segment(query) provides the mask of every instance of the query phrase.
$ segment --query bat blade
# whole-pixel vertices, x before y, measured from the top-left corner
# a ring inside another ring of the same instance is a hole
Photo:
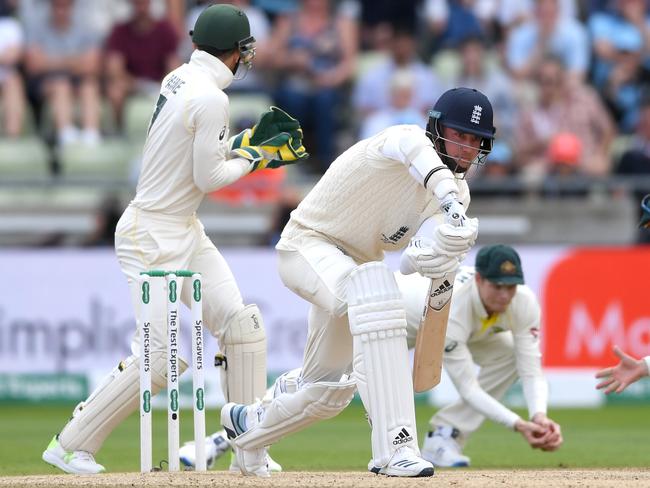
[[[414,355],[413,376],[414,392],[424,392],[436,386],[441,380],[442,365],[446,331],[452,296],[455,273],[436,280],[431,280],[429,292],[417,336]]]

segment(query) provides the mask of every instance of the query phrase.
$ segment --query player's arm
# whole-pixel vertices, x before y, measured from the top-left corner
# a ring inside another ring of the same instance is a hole
[[[548,393],[548,385],[543,373],[542,366],[539,335],[541,311],[537,300],[532,292],[527,288],[520,287],[513,303],[511,312],[515,321],[513,333],[517,372],[522,384],[523,392],[527,403],[530,421],[544,428],[544,434],[539,436],[532,436],[535,444],[531,446],[551,451],[560,447],[563,441],[560,425],[547,416]]]
[[[603,369],[596,373],[596,378],[602,379],[595,388],[600,389],[605,389],[605,393],[608,394],[613,392],[620,393],[626,389],[629,385],[650,374],[650,355],[641,359],[637,359],[623,352],[618,346],[614,346],[613,353],[621,360],[616,366]]]
[[[444,217],[445,222],[436,227],[435,232],[441,251],[447,251],[451,256],[455,253],[458,244],[464,243],[466,247],[465,252],[474,244],[478,230],[478,219],[468,219],[465,212],[465,206],[469,204],[469,193],[464,183],[462,192],[452,172],[441,160],[434,148],[432,143],[418,126],[403,125],[393,127],[385,131],[385,139],[379,150],[386,158],[400,162],[406,166],[410,174],[418,183],[431,192],[440,204],[440,210]]]
[[[229,158],[227,154],[228,148],[228,142],[225,136],[229,123],[226,99],[216,99],[212,96],[204,96],[195,102],[196,109],[193,114],[194,137],[193,152],[193,176],[195,184],[202,192],[207,193],[229,185],[250,172],[250,162],[240,157]]]

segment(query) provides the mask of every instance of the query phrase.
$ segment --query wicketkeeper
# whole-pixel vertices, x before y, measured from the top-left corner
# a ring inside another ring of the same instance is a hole
[[[221,188],[258,169],[277,167],[307,158],[298,121],[276,108],[265,113],[255,127],[229,138],[229,101],[224,91],[241,69],[244,73],[250,68],[255,52],[248,19],[243,11],[230,5],[211,5],[200,14],[191,35],[195,48],[190,61],[168,74],[162,82],[160,94],[149,125],[136,196],[125,211],[117,226],[115,239],[118,261],[128,281],[136,314],[139,318],[139,273],[151,269],[173,270],[188,269],[202,274],[204,324],[219,342],[228,367],[222,369],[222,384],[225,397],[231,401],[250,402],[263,396],[266,389],[266,339],[262,318],[256,304],[245,305],[235,280],[224,258],[206,235],[195,213],[205,194]],[[139,387],[139,336],[136,331],[132,344],[132,355],[122,360],[93,393],[73,411],[72,417],[43,453],[45,461],[69,473],[86,474],[103,472],[105,468],[96,462],[94,457],[112,430],[138,407]],[[166,305],[161,280],[152,280],[151,296],[153,312],[151,332],[151,363],[153,393],[166,386]],[[184,287],[180,296],[185,304],[190,303],[190,287]],[[181,358],[181,374],[188,364]]]
[[[277,245],[280,275],[286,286],[311,304],[302,373],[295,381],[282,376],[276,383],[276,396],[269,402],[258,402],[249,406],[229,402],[222,410],[222,423],[233,440],[243,474],[268,476],[265,447],[322,419],[333,417],[347,406],[357,388],[372,424],[370,471],[377,474],[412,477],[433,475],[433,466],[420,456],[416,432],[411,371],[406,340],[407,325],[403,301],[392,272],[383,262],[384,252],[405,249],[402,266],[433,279],[454,271],[475,241],[479,222],[465,216],[470,197],[464,176],[471,166],[482,163],[491,149],[494,133],[492,107],[486,96],[474,89],[456,88],[443,93],[430,113],[426,131],[416,126],[396,125],[352,146],[335,160],[318,183],[294,211]]]
[[[422,456],[436,466],[447,467],[469,466],[471,460],[462,453],[462,446],[486,418],[521,434],[531,447],[549,451],[559,448],[563,441],[559,424],[547,417],[547,384],[542,371],[540,346],[540,307],[532,290],[524,284],[524,276],[519,255],[512,247],[501,245],[482,247],[477,255],[474,268],[463,267],[456,277],[444,349],[444,367],[461,397],[458,401],[439,410],[429,421],[430,430],[423,442]],[[403,293],[407,314],[409,347],[414,345],[430,282],[418,275],[405,276],[397,275],[398,284]],[[530,420],[525,420],[498,401],[517,379],[521,380]]]

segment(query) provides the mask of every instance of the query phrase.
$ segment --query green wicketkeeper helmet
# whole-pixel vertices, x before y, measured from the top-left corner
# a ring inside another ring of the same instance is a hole
[[[192,40],[197,46],[211,48],[212,50],[225,51],[233,49],[239,49],[242,61],[247,67],[251,63],[255,53],[253,45],[256,39],[251,35],[249,21],[245,13],[237,7],[227,4],[216,4],[208,7],[200,14],[191,33]]]

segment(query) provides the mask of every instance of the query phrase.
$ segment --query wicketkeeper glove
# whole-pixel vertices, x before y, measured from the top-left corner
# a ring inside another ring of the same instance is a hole
[[[277,107],[272,106],[269,111],[265,112],[261,117],[259,121],[252,129],[250,140],[250,145],[261,145],[262,142],[269,140],[282,133],[288,133],[294,139],[303,139],[303,133],[299,121]]]
[[[267,168],[277,168],[289,164],[293,164],[310,157],[302,143],[302,138],[295,138],[286,132],[281,133],[256,145],[251,145],[252,129],[246,129],[239,134],[233,137],[230,141],[230,151],[232,155],[246,159],[251,162],[251,167],[250,171]]]

